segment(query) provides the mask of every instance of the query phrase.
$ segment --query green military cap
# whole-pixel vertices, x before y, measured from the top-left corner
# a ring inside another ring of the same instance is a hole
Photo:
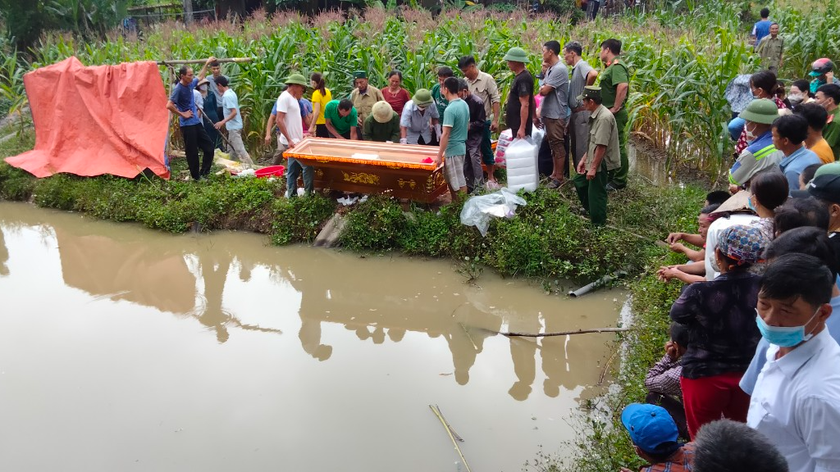
[[[524,63],[528,63],[528,56],[526,52],[522,48],[516,47],[511,47],[508,51],[502,60],[508,61]]]
[[[761,124],[771,124],[779,117],[778,112],[778,108],[774,101],[769,99],[753,99],[739,115],[743,120]]]
[[[362,70],[358,71],[355,71],[353,74],[353,78],[356,79],[368,79],[366,71],[360,71]]]
[[[597,86],[586,86],[582,94],[576,97],[578,102],[579,102],[586,98],[590,98],[591,99],[596,98],[600,98],[601,92],[601,88]]]
[[[296,73],[294,73],[285,79],[284,83],[287,85],[293,85],[291,84],[301,85],[305,87],[308,85],[303,75]]]
[[[418,106],[428,106],[434,102],[432,95],[428,89],[418,89],[415,93],[413,98],[413,102]]]

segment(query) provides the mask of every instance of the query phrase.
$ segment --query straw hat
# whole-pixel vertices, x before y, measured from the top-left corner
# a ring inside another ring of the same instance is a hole
[[[744,210],[748,210],[749,206],[748,201],[751,194],[748,190],[742,190],[737,193],[728,199],[716,209],[713,213],[732,212]]]
[[[374,104],[372,108],[372,115],[375,121],[382,124],[387,123],[392,119],[394,113],[392,107],[388,102],[384,101],[379,101]]]

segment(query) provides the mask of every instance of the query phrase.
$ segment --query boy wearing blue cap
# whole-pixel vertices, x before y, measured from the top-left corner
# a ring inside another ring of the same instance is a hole
[[[639,472],[678,472],[691,471],[691,466],[694,454],[694,443],[683,444],[678,442],[678,430],[675,422],[665,409],[655,405],[634,403],[627,406],[622,412],[621,419],[634,445],[637,454],[651,465],[641,468]],[[628,469],[622,468],[620,472],[632,472]]]

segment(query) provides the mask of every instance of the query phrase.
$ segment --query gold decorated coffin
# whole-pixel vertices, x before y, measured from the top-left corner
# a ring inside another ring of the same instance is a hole
[[[295,158],[303,164],[314,167],[315,173],[314,187],[369,194],[388,192],[399,198],[405,198],[420,202],[431,203],[447,191],[442,165],[438,166],[427,160],[435,158],[439,148],[434,146],[406,145],[354,140],[347,140],[307,137],[292,149],[286,151],[283,156]]]

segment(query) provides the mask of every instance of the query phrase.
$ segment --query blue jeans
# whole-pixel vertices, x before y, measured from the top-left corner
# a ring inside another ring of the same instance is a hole
[[[745,122],[742,118],[736,117],[731,120],[728,124],[728,129],[730,136],[733,141],[737,141],[741,134],[745,124]]]
[[[307,166],[302,164],[294,158],[290,157],[287,159],[286,180],[287,187],[286,196],[288,198],[292,198],[297,196],[297,181],[302,171],[305,193],[310,196],[314,190],[314,170],[311,166]]]

